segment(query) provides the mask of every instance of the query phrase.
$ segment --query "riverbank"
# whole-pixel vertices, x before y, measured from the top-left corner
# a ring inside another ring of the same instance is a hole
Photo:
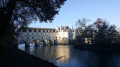
[[[47,61],[41,59],[33,56],[24,52],[25,51],[20,50],[13,46],[9,45],[5,45],[4,49],[0,52],[0,66],[3,67],[56,67],[54,64],[50,63]]]

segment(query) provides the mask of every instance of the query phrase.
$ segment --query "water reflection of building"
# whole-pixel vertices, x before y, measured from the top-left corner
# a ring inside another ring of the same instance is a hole
[[[70,54],[69,50],[70,51],[68,46],[67,46],[63,48],[63,46],[59,45],[57,49],[56,50],[55,58],[56,57],[58,63],[61,62],[61,63],[68,62],[70,58],[70,56],[69,52]]]
[[[64,63],[69,62],[70,56],[70,52],[69,48],[70,50],[69,46],[58,45],[56,46],[46,47],[48,46],[44,47],[40,48],[41,47],[33,47],[25,48],[24,46],[25,50],[24,51],[28,53],[33,54],[33,55],[41,58],[45,60],[51,60],[52,62],[52,60],[57,62],[60,63]]]
[[[75,37],[75,33],[73,29],[71,29],[67,26],[63,26],[59,27],[55,28],[57,29],[45,28],[34,28],[26,27],[22,27],[18,30],[19,36],[18,38],[18,42],[24,41],[25,42],[26,41],[30,43],[32,41],[39,43],[50,44],[69,44],[69,41],[74,39]]]

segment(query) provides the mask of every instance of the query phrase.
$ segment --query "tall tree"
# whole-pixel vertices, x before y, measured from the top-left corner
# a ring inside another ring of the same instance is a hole
[[[58,14],[59,10],[59,9],[61,6],[66,0],[0,0],[0,32],[1,30],[0,35],[1,35],[0,39],[0,43],[3,43],[8,41],[15,36],[13,35],[15,32],[16,26],[21,26],[19,27],[23,26],[22,27],[26,26],[31,23],[31,21],[39,19],[42,22],[52,22],[53,19],[56,14]]]
[[[95,29],[93,24],[91,24],[87,26],[86,27],[82,34],[84,34],[82,36],[87,39],[88,43],[89,45],[91,40],[91,44],[93,44],[93,40],[95,36]]]
[[[77,29],[77,32],[81,33],[85,30],[86,26],[86,23],[89,21],[91,21],[85,18],[82,19],[79,19],[76,23],[76,25],[75,25]]]
[[[84,18],[81,22],[81,20],[78,20],[77,24],[76,22],[78,36],[77,37],[77,41],[82,41],[80,42],[85,41],[80,39],[85,39],[86,38],[88,42],[88,45],[90,40],[92,44],[104,44],[102,45],[107,44],[111,44],[113,40],[114,42],[116,39],[116,37],[120,36],[118,35],[118,31],[116,30],[116,26],[114,25],[109,25],[108,22],[99,18],[92,24],[88,25],[86,25],[86,21],[87,22]]]
[[[89,37],[85,34],[88,34],[88,29],[86,24],[89,20],[90,22],[90,20],[83,18],[84,19],[80,19],[76,22],[77,32],[78,36],[77,37],[77,41],[82,42],[80,43],[84,43],[85,38]]]
[[[95,21],[96,28],[96,32],[95,39],[97,44],[111,44],[112,40],[115,39],[118,33],[116,29],[116,26],[114,25],[110,25],[105,21],[101,19],[97,19],[96,23]]]

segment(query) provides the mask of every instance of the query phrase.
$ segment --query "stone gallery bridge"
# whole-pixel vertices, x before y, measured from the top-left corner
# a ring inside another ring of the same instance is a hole
[[[26,28],[21,28],[18,30],[19,36],[17,39],[18,43],[25,43],[26,46],[29,46],[30,43],[32,43],[36,45],[36,46],[39,45],[52,45],[57,44],[57,36],[56,35],[57,33],[55,29],[45,28],[34,28],[24,27]]]

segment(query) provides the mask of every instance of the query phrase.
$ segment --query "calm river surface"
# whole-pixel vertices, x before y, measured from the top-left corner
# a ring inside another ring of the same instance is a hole
[[[52,63],[53,63],[59,67],[120,67],[120,54],[118,53],[103,52],[97,51],[81,50],[77,50],[72,48],[72,46],[64,45],[47,46],[41,47],[35,47],[35,46],[31,44],[30,47],[25,48],[25,45],[23,44],[21,44],[17,47],[20,49],[26,52],[42,59],[47,60]]]

